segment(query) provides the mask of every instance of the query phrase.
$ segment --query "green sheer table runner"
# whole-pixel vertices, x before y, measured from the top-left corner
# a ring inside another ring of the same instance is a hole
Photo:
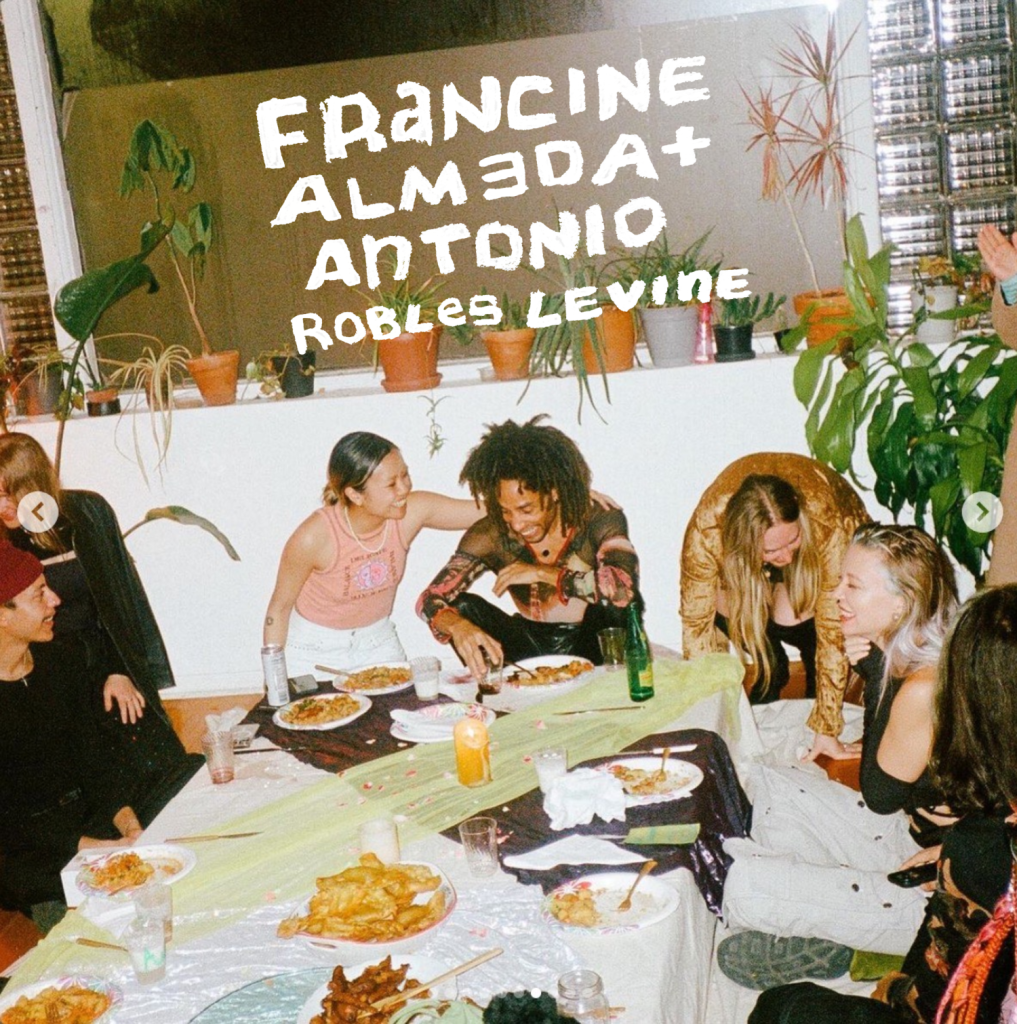
[[[250,839],[201,844],[196,869],[174,886],[175,946],[209,934],[242,918],[266,902],[290,900],[313,892],[316,877],[336,873],[350,863],[359,823],[386,813],[396,817],[404,847],[427,834],[440,832],[488,808],[495,808],[533,788],[537,780],[529,756],[542,746],[566,745],[570,764],[614,753],[646,736],[663,730],[699,701],[722,691],[731,692],[731,729],[737,729],[737,698],[744,670],[735,657],[716,653],[691,662],[664,659],[655,664],[656,697],[632,710],[556,716],[556,712],[625,705],[627,698],[625,674],[620,671],[599,674],[587,686],[498,719],[490,728],[493,782],[471,790],[457,783],[452,745],[447,743],[413,747],[325,778],[244,816],[214,826],[217,832],[261,832]],[[60,973],[86,970],[89,965],[118,961],[122,954],[87,948],[57,940],[81,934],[107,940],[110,936],[73,911],[28,956],[10,983],[14,987]]]

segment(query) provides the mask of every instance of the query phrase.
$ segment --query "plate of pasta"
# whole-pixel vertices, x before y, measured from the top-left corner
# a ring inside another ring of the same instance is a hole
[[[384,695],[403,691],[413,686],[412,669],[408,662],[389,662],[337,674],[333,682],[334,688],[340,692],[353,693],[368,693],[376,695]]]
[[[46,1024],[50,1021],[58,1021],[62,1024],[91,1024],[102,1019],[121,999],[120,990],[100,978],[75,976],[37,982],[14,991],[0,993],[0,1024]]]
[[[197,859],[193,851],[183,847],[170,844],[151,844],[88,857],[76,876],[75,883],[81,892],[106,898],[130,894],[153,879],[171,884],[186,876],[195,866]]]
[[[309,696],[294,701],[278,709],[273,716],[272,722],[282,728],[297,731],[320,731],[333,729],[350,723],[366,713],[372,705],[370,698],[358,693],[340,693]]]

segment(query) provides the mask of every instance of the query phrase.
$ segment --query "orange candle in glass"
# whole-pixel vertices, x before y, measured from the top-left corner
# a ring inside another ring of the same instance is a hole
[[[488,729],[482,722],[472,718],[465,718],[456,724],[453,734],[458,779],[461,784],[471,787],[483,785],[491,781]]]

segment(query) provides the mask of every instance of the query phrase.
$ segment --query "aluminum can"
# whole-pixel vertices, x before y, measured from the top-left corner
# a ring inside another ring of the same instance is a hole
[[[278,644],[270,644],[262,647],[261,652],[264,678],[267,696],[267,703],[272,706],[279,707],[289,703],[290,698],[284,648]]]

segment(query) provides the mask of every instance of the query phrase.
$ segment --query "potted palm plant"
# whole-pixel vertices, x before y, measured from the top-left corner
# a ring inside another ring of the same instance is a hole
[[[842,288],[822,289],[798,216],[795,203],[816,199],[825,207],[832,203],[837,214],[843,258],[847,258],[844,200],[848,182],[846,156],[852,150],[847,142],[839,106],[838,79],[841,63],[855,33],[839,48],[831,18],[823,42],[801,27],[794,28],[797,46],[780,47],[773,62],[791,84],[783,93],[775,93],[774,85],[759,86],[753,94],[741,89],[748,108],[748,123],[755,131],[746,150],[761,147],[763,171],[762,198],[784,203],[810,275],[811,289],[793,297],[794,309],[801,317],[810,346],[822,344],[843,332],[849,323],[853,308]]]
[[[681,299],[678,293],[677,280],[679,273],[689,274],[703,269],[714,278],[721,260],[704,256],[703,250],[709,235],[709,230],[682,251],[672,251],[665,233],[649,244],[641,254],[624,256],[612,262],[604,271],[613,271],[618,281],[627,287],[638,281],[644,282],[644,289],[637,303],[642,330],[654,365],[663,367],[692,365],[698,322],[698,306],[694,299]],[[664,278],[664,286],[654,283]]]
[[[771,291],[764,300],[758,295],[732,299],[717,299],[713,305],[713,330],[716,346],[715,361],[726,362],[747,360],[755,357],[752,342],[754,326],[762,321],[773,317],[785,302],[786,297],[782,295],[777,299]]]

